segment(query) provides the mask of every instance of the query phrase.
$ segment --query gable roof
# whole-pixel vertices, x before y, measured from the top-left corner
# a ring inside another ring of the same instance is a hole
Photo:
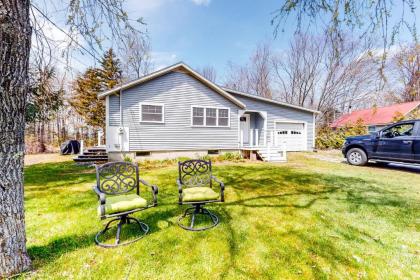
[[[229,100],[243,109],[247,106],[230,94],[214,83],[208,80],[198,73],[189,67],[189,66],[182,62],[180,62],[149,74],[140,78],[118,86],[104,92],[98,93],[98,98],[104,98],[107,96],[132,87],[141,84],[159,77],[176,70],[184,70],[193,77]]]
[[[222,87],[223,89],[229,93],[236,95],[247,97],[253,99],[270,103],[283,106],[292,108],[317,114],[320,113],[319,111],[299,106],[290,104],[283,102],[271,99],[266,98],[264,97],[246,93],[224,87]]]
[[[381,125],[388,124],[393,122],[393,118],[398,114],[406,115],[412,111],[416,108],[420,106],[420,101],[414,101],[405,103],[397,104],[390,106],[383,107],[377,108],[373,108],[356,111],[342,116],[336,120],[331,124],[331,127],[335,128],[344,126],[345,124],[352,123],[356,123],[360,119],[362,119],[366,125]]]

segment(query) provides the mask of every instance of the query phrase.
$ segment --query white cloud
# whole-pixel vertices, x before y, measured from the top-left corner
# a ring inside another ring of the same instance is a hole
[[[195,5],[202,6],[208,6],[210,4],[211,0],[191,0]]]
[[[178,57],[175,53],[160,51],[153,52],[152,50],[151,55],[151,61],[156,71],[160,69],[168,66],[174,64],[179,61]]]

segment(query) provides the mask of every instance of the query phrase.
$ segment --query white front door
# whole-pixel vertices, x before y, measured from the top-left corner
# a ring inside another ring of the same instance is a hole
[[[286,145],[286,151],[302,151],[306,150],[306,146],[307,141],[306,136],[306,128],[304,123],[280,122],[276,122],[276,132],[277,142],[279,145],[283,143]]]
[[[243,114],[240,118],[240,128],[243,134],[243,143],[245,144],[249,144],[250,128],[250,115],[248,114]]]

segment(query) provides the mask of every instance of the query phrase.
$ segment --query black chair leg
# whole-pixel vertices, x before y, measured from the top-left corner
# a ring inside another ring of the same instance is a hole
[[[195,231],[201,231],[209,229],[216,226],[219,222],[219,218],[208,210],[204,208],[202,204],[196,204],[195,207],[191,207],[186,209],[184,213],[178,220],[178,225],[182,228],[186,230]],[[194,227],[196,215],[200,215],[209,216],[212,222],[212,224],[206,227],[196,228]],[[182,224],[183,219],[187,217],[187,216],[191,216],[191,221],[190,226],[186,226]]]
[[[97,233],[95,237],[95,243],[99,246],[106,248],[110,248],[125,245],[130,244],[137,241],[142,238],[149,232],[149,226],[146,224],[133,217],[129,217],[128,215],[124,215],[114,219],[108,222],[103,230]],[[123,225],[125,224],[129,224],[129,220],[136,222],[143,233],[139,237],[129,241],[123,242],[121,244],[120,239],[121,232],[123,229]],[[117,230],[114,244],[109,244],[101,242],[99,239],[109,230],[111,223],[116,222],[114,221],[119,221],[118,225],[117,226]]]

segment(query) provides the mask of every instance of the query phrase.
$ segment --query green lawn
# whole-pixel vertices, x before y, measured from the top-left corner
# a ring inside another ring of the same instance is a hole
[[[361,278],[373,279],[415,279],[420,277],[420,175],[410,171],[373,167],[353,167],[342,163],[330,162],[298,154],[291,155],[287,164],[249,163],[216,164],[214,168],[215,174],[226,183],[226,203],[209,206],[221,219],[220,225],[210,230],[202,232],[185,231],[176,225],[177,218],[184,209],[177,205],[176,166],[146,169],[140,173],[143,178],[159,186],[159,206],[134,215],[150,225],[151,233],[136,243],[115,249],[106,249],[95,246],[93,239],[97,231],[101,229],[104,222],[99,220],[96,213],[97,202],[95,194],[91,190],[94,180],[94,169],[75,166],[72,162],[37,164],[25,168],[25,194],[28,249],[35,269],[23,276],[30,278],[119,279],[349,279]]]

